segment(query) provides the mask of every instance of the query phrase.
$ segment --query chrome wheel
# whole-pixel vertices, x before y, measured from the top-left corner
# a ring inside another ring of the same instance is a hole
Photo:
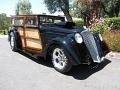
[[[67,58],[63,50],[64,49],[56,48],[55,48],[53,52],[52,57],[54,67],[60,69],[64,69],[64,68],[67,64],[68,59]]]

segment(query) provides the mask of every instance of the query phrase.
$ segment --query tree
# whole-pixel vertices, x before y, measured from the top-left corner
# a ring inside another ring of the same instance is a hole
[[[77,0],[73,0],[72,9],[71,8],[72,15],[78,17],[83,16],[81,14],[81,10],[83,12],[90,13],[91,12],[90,7],[91,1],[93,2],[98,1],[100,1],[100,4],[101,12],[98,10],[97,13],[101,13],[101,16],[103,17],[107,15],[109,17],[114,17],[114,16],[118,17],[120,13],[120,0]],[[94,2],[93,4],[93,8],[95,6]],[[90,3],[85,3],[88,2]]]
[[[68,21],[72,22],[72,18],[69,11],[70,7],[69,9],[69,0],[44,0],[44,2],[46,5],[50,13],[55,13],[57,11],[63,11],[63,12],[66,17]]]
[[[2,13],[4,14],[0,14],[0,30],[6,30],[7,29],[8,30],[11,25],[10,23],[11,21],[10,17],[7,17],[6,14]]]
[[[118,17],[120,12],[120,0],[102,0],[101,3],[103,11],[104,12],[102,12],[104,16],[104,13],[110,17],[114,17],[114,16]]]
[[[80,18],[82,15],[82,13],[80,12],[88,13],[86,4],[86,0],[73,0],[73,1],[70,11],[72,16]],[[89,7],[89,2],[88,5]]]
[[[17,15],[27,15],[32,13],[31,8],[32,7],[30,2],[28,1],[30,0],[22,0],[21,2],[21,0],[17,3],[16,8],[15,12],[16,14]]]

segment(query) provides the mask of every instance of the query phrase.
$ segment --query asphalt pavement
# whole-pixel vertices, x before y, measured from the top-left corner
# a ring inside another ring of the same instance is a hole
[[[56,71],[51,64],[50,61],[46,61],[41,58],[37,59],[35,59],[21,52],[15,52],[11,51],[11,49],[7,40],[7,36],[0,36],[0,90],[120,90],[120,57],[118,56],[114,57],[109,55],[105,58],[108,58],[103,62],[99,68],[92,68],[86,65],[82,65],[75,67],[73,67],[71,71],[67,74],[62,74]]]

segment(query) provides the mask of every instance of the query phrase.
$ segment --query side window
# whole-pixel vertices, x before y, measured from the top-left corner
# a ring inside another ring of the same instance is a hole
[[[63,20],[56,20],[58,19],[54,20],[54,23],[58,23],[62,21]]]
[[[40,23],[45,23],[46,22],[46,18],[41,16],[40,19]]]
[[[52,16],[54,17],[44,16],[40,16],[40,23],[53,23],[64,22],[66,20],[64,18],[60,17],[56,17]]]
[[[37,25],[37,21],[36,18],[26,18],[25,24],[30,25]]]
[[[41,16],[40,19],[40,23],[53,23],[53,18]]]
[[[23,25],[24,23],[24,19],[22,18],[16,18],[12,19],[12,24],[15,25]]]
[[[63,18],[54,18],[54,23],[65,22],[65,19]]]
[[[46,23],[53,23],[53,19],[48,17],[46,19]]]

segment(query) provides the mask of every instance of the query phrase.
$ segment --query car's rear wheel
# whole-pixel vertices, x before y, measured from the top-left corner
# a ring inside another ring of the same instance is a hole
[[[54,68],[58,71],[62,73],[66,73],[67,72],[71,69],[72,65],[67,56],[65,53],[64,49],[60,47],[55,47],[52,52],[51,58],[52,56],[52,61]]]
[[[15,52],[17,51],[17,47],[16,43],[15,36],[13,32],[11,32],[10,35],[10,44],[12,51],[16,51]]]

